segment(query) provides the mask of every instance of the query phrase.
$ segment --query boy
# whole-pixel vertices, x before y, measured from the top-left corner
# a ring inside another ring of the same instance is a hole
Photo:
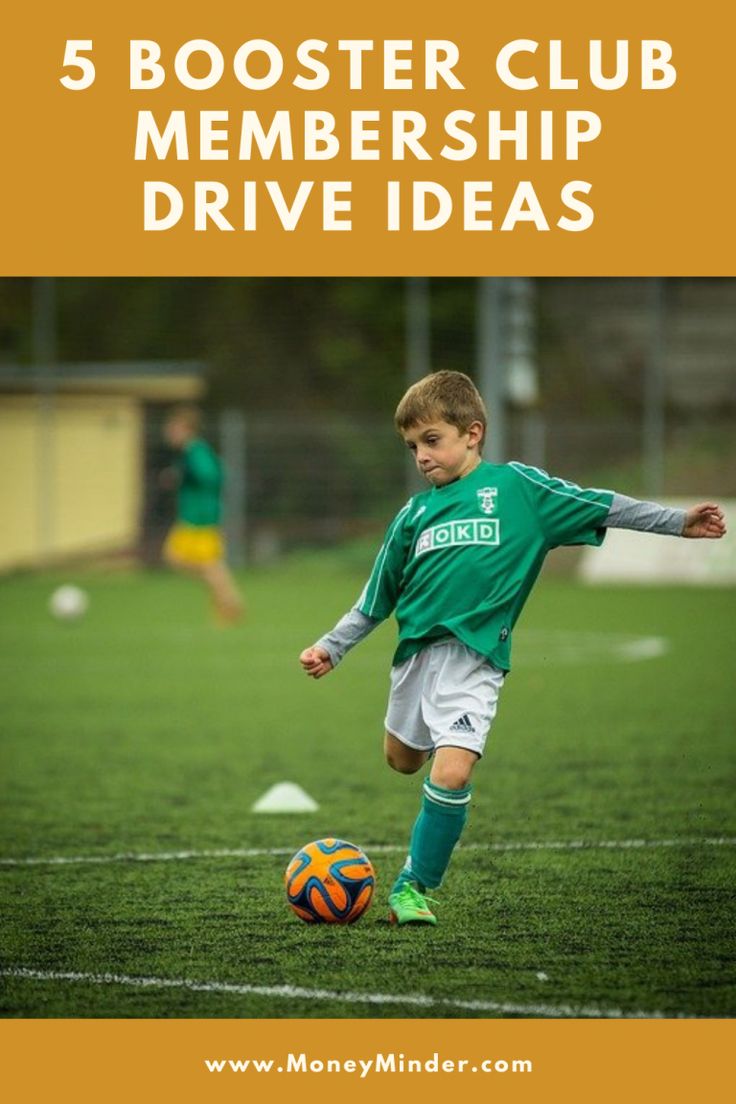
[[[164,559],[173,567],[190,573],[202,579],[208,587],[217,613],[224,622],[235,622],[242,613],[242,602],[224,557],[224,544],[220,529],[223,473],[220,461],[210,446],[201,436],[201,414],[195,407],[183,405],[172,409],[163,427],[165,440],[179,454],[172,481],[177,489],[177,520],[167,536],[163,549]]]
[[[716,504],[705,503],[684,511],[641,502],[604,490],[587,490],[517,462],[495,465],[482,461],[481,452],[486,429],[486,411],[473,381],[460,372],[442,371],[427,376],[408,389],[396,410],[395,423],[432,489],[412,498],[391,522],[367,584],[354,608],[325,636],[301,654],[300,661],[308,676],[318,679],[330,672],[347,652],[395,609],[400,641],[393,660],[390,695],[385,725],[385,756],[392,769],[411,775],[432,757],[431,771],[424,783],[421,808],[411,833],[408,858],[388,897],[393,922],[436,924],[425,890],[439,887],[466,820],[474,765],[482,755],[504,678],[510,667],[511,632],[549,549],[562,544],[601,544],[607,527],[614,526],[696,538],[720,538],[725,532],[724,514]]]

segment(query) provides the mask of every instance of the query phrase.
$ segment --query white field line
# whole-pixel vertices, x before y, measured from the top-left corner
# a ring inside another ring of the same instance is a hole
[[[85,864],[104,865],[115,863],[138,863],[235,858],[245,859],[274,856],[290,856],[296,852],[294,847],[272,848],[226,848],[149,852],[124,852],[94,855],[15,857],[0,858],[0,867],[64,866]],[[619,850],[647,850],[671,848],[731,847],[736,845],[736,837],[716,837],[666,839],[580,840],[554,841],[513,841],[459,845],[457,852],[481,852],[496,853],[550,851]],[[378,844],[365,846],[367,853],[397,853],[406,851],[406,844]]]
[[[685,1013],[668,1014],[660,1012],[628,1011],[619,1009],[569,1005],[523,1004],[485,1000],[464,1000],[429,996],[424,994],[395,994],[352,992],[342,992],[285,985],[269,986],[213,981],[200,981],[178,978],[137,977],[107,973],[103,974],[36,970],[23,968],[0,969],[0,976],[25,980],[82,983],[97,985],[115,985],[157,990],[180,989],[197,992],[238,995],[250,995],[281,999],[291,1002],[297,1000],[373,1005],[391,1005],[436,1010],[440,1012],[452,1009],[534,1017],[563,1018],[653,1019],[682,1019],[699,1018]]]

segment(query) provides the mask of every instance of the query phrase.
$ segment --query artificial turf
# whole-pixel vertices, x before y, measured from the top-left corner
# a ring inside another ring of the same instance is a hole
[[[188,985],[163,988],[63,979],[1,978],[0,1013],[6,1016],[144,1016],[359,1017],[528,1015],[589,1010],[725,1016],[736,1013],[734,749],[736,726],[732,662],[736,644],[733,591],[714,588],[585,588],[569,580],[542,578],[516,632],[514,659],[485,758],[477,768],[470,822],[439,897],[437,929],[397,930],[386,922],[385,896],[418,805],[421,780],[392,774],[382,761],[381,736],[394,629],[384,625],[326,679],[314,685],[298,670],[297,653],[334,622],[356,597],[364,577],[336,556],[306,556],[242,575],[249,611],[244,625],[222,630],[212,623],[197,585],[165,573],[75,574],[92,599],[87,617],[75,624],[56,623],[46,611],[60,575],[18,575],[0,583],[3,798],[0,855],[7,858],[86,857],[215,849],[276,850],[276,854],[141,861],[0,866],[2,969],[184,981]],[[290,852],[309,840],[329,835],[359,842],[374,860],[379,881],[375,903],[363,919],[352,927],[306,926],[289,912],[281,879]],[[316,814],[257,815],[250,808],[270,784],[295,781],[320,804]],[[638,841],[654,846],[497,849],[506,844]],[[627,640],[662,641],[663,654],[637,660],[626,655]],[[251,991],[197,991],[198,982],[239,985]],[[348,994],[386,995],[384,1004],[352,999]],[[418,995],[429,999],[413,1006],[392,999]]]

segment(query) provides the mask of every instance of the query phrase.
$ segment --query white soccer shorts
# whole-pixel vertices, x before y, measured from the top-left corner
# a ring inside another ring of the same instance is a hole
[[[431,751],[440,747],[461,747],[482,756],[488,732],[496,713],[499,693],[504,680],[504,672],[491,665],[486,658],[456,640],[444,640],[427,647],[391,670],[391,688],[385,722],[386,730],[406,745],[416,750]]]

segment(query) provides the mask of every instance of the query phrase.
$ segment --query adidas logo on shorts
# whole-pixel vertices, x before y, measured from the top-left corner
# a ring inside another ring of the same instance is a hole
[[[450,727],[450,731],[466,734],[475,734],[475,730],[467,713],[457,719]]]

